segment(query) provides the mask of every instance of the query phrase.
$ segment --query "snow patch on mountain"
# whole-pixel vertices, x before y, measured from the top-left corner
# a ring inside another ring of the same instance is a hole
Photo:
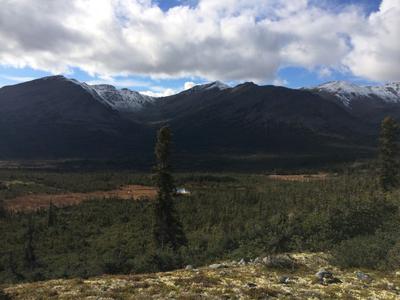
[[[125,88],[121,89],[118,89],[111,85],[105,84],[101,84],[97,85],[93,85],[89,86],[91,88],[108,104],[115,109],[122,112],[128,112],[137,111],[144,107],[148,103],[154,102],[155,98],[150,96],[144,95],[138,92],[130,90]]]
[[[208,90],[217,89],[221,91],[222,90],[229,89],[230,87],[230,86],[220,81],[216,81],[209,83],[196,85],[185,91],[190,91],[195,92]]]
[[[394,82],[386,84],[382,86],[360,86],[353,83],[348,82],[344,81],[333,81],[318,86],[311,89],[311,90],[319,92],[326,93],[333,95],[340,99],[344,105],[349,106],[354,99],[369,98],[378,98],[385,102],[400,103],[400,82]]]

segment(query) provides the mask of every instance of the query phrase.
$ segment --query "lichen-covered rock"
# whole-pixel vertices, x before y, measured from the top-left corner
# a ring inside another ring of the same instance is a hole
[[[358,279],[363,282],[367,283],[371,283],[373,280],[373,278],[369,275],[363,272],[359,271],[357,271],[356,274],[357,279]]]
[[[290,280],[290,277],[285,275],[283,275],[278,278],[278,282],[281,284],[289,284]]]
[[[271,268],[284,269],[290,269],[295,270],[298,266],[295,260],[288,255],[271,255],[273,256],[268,256],[264,258],[262,260],[265,265],[266,266]]]
[[[209,265],[209,268],[212,269],[219,269],[227,267],[223,264],[220,264],[216,263],[218,264],[213,264]]]
[[[195,268],[191,265],[187,265],[185,268],[185,270],[192,270]]]

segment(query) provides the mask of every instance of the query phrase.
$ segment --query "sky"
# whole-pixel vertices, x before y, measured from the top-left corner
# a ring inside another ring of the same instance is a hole
[[[345,80],[364,85],[371,85],[400,80],[400,0],[58,0],[0,0],[0,86],[14,84],[45,76],[60,74],[92,84],[111,84],[121,88],[129,88],[153,96],[169,95],[202,83],[218,80],[233,86],[241,82],[252,81],[258,84],[273,84],[294,88],[315,86],[331,80]]]

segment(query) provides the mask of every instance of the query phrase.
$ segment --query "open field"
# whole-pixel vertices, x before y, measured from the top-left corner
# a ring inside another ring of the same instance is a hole
[[[107,199],[115,198],[127,200],[137,200],[145,198],[152,199],[156,196],[157,193],[154,187],[138,185],[128,185],[120,188],[120,189],[108,191],[97,191],[85,193],[46,194],[30,194],[21,196],[5,201],[5,205],[6,209],[13,212],[32,211],[40,209],[45,209],[49,207],[50,202],[57,207],[62,207],[72,205],[76,205],[84,201],[96,199]]]
[[[282,175],[277,174],[269,175],[268,178],[276,180],[289,181],[293,181],[304,182],[318,180],[325,180],[329,179],[329,174],[325,173],[320,173],[318,174],[300,174],[292,175],[288,174]]]

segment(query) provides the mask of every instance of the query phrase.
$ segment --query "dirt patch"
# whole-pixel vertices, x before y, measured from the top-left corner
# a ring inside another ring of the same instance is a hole
[[[287,175],[268,175],[268,178],[276,180],[287,181],[291,181],[306,182],[310,181],[327,180],[329,176],[329,174],[325,173],[321,173],[317,174],[307,174]]]
[[[145,198],[153,199],[157,193],[156,189],[153,187],[138,185],[128,185],[116,190],[106,191],[98,191],[87,193],[74,193],[56,194],[52,195],[48,194],[36,194],[20,196],[6,201],[6,208],[11,211],[29,211],[33,210],[44,209],[48,207],[51,201],[56,207],[61,207],[79,204],[83,201],[94,199],[115,198],[130,200],[139,200]]]

